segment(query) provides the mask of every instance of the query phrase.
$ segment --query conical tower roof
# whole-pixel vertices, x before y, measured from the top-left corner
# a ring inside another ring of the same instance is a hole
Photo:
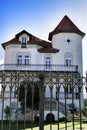
[[[59,33],[63,32],[67,32],[76,33],[82,36],[83,38],[84,36],[86,34],[81,31],[80,30],[69,18],[65,15],[61,21],[53,31],[49,33],[49,35],[48,39],[51,40],[52,40],[52,36]]]

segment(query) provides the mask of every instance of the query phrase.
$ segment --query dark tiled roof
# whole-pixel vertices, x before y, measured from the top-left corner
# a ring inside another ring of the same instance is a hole
[[[52,42],[45,41],[31,34],[24,30],[22,31],[16,35],[14,36],[16,37],[4,43],[2,43],[3,48],[5,49],[5,45],[6,46],[10,44],[20,44],[21,42],[19,40],[19,36],[20,36],[24,33],[25,35],[25,33],[30,37],[30,41],[28,41],[28,44],[37,44],[44,47],[45,46],[52,46],[51,43]]]
[[[49,35],[48,39],[51,40],[52,40],[52,36],[55,34],[63,32],[73,32],[78,34],[82,36],[83,38],[85,34],[86,33],[84,33],[78,29],[78,27],[65,15],[63,19],[61,21],[53,31],[49,33]]]
[[[23,30],[14,36],[17,38],[19,38],[19,36],[21,36],[23,34],[32,35],[25,30]]]
[[[41,53],[55,53],[59,52],[59,50],[51,47],[46,47],[48,48],[41,48],[37,50]]]
[[[43,40],[31,34],[24,30],[22,31],[16,35],[14,36],[16,37],[7,42],[3,43],[2,44],[3,48],[5,49],[6,46],[12,44],[21,44],[21,42],[19,40],[19,36],[21,36],[23,34],[27,34],[30,38],[30,40],[26,43],[29,44],[33,44],[40,45],[42,48],[37,51],[41,52],[45,53],[43,52],[48,53],[46,52],[50,53],[54,53],[55,51],[55,53],[59,51],[60,50],[55,49],[52,47],[52,43],[48,41]]]

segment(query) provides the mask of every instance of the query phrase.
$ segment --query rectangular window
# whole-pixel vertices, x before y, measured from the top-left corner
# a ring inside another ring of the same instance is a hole
[[[20,55],[18,55],[18,65],[22,65],[22,56]]]
[[[66,65],[69,66],[71,65],[71,59],[66,59]]]
[[[56,102],[52,101],[52,103],[48,101],[46,101],[45,104],[45,109],[50,110],[51,106],[54,111],[56,108]]]
[[[26,47],[26,37],[22,37],[22,47]]]
[[[27,54],[25,57],[25,65],[29,65],[30,63],[30,58]]]
[[[46,69],[51,69],[51,57],[46,57],[45,60]]]

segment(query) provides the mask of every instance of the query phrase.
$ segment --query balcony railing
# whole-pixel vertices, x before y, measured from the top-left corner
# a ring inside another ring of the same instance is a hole
[[[78,70],[78,66],[76,65],[72,65],[68,66],[64,65],[59,65],[55,64],[57,65],[53,64],[48,66],[45,64],[34,64],[24,65],[10,64],[3,64],[1,65],[0,66],[0,71],[7,70],[12,71],[10,70],[14,71],[18,71],[16,70],[23,71],[67,71],[71,72],[69,71],[77,72]]]

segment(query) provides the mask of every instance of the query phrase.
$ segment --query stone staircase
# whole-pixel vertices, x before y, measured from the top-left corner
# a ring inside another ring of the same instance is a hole
[[[80,113],[78,109],[76,110],[79,112],[74,112],[74,115],[73,114],[70,110],[69,104],[66,104],[67,114],[67,121],[72,121],[73,120],[73,116],[74,117],[74,121],[80,121]],[[61,102],[59,102],[59,112],[61,112],[65,117],[65,104]],[[84,114],[81,114],[81,120],[84,121],[85,119],[86,118],[82,115]]]
[[[80,121],[80,114],[78,113],[74,113],[74,115],[73,114],[72,112],[71,114],[70,110],[68,113],[67,111],[67,121],[72,121],[74,116],[74,122],[75,121],[78,121],[76,122]],[[82,115],[84,114],[81,115],[81,120],[84,121],[85,119],[86,118]]]

